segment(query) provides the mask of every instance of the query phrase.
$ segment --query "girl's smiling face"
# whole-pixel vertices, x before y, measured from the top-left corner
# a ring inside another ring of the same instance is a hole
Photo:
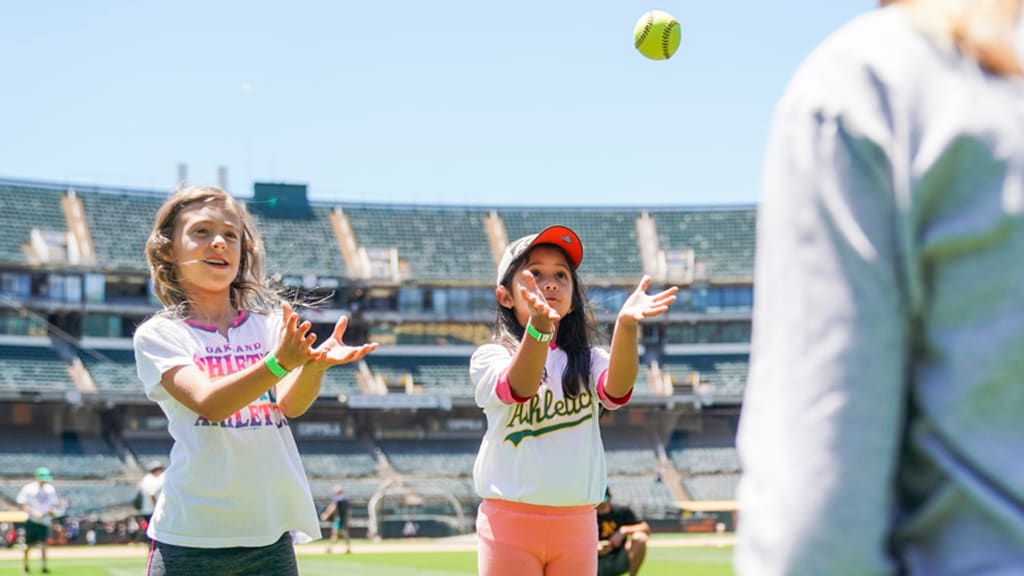
[[[531,250],[524,263],[516,272],[513,278],[511,294],[504,290],[504,296],[499,292],[500,303],[504,306],[513,308],[520,325],[525,326],[530,317],[529,305],[520,297],[518,286],[526,286],[524,271],[528,271],[534,276],[538,288],[552,308],[563,318],[572,311],[573,293],[574,289],[570,264],[564,253],[558,248],[547,245],[538,245]]]
[[[184,291],[191,295],[196,292],[215,293],[228,292],[232,283],[238,275],[242,245],[242,220],[239,214],[220,201],[187,206],[179,212],[174,231],[172,247],[172,257],[178,269],[178,278]]]

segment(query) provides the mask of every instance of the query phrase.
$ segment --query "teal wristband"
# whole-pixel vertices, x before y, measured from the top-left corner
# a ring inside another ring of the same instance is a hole
[[[537,341],[543,343],[550,342],[553,336],[553,333],[542,333],[537,329],[528,321],[526,328],[526,333],[531,337]]]
[[[267,367],[276,377],[281,378],[290,372],[279,364],[273,352],[264,357],[264,362]]]

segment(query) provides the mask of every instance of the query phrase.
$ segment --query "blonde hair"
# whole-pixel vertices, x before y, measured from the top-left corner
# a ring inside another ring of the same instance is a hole
[[[266,284],[263,275],[263,242],[246,207],[220,188],[203,186],[184,188],[171,195],[157,211],[154,225],[146,244],[146,254],[156,295],[164,305],[166,313],[181,316],[187,315],[190,305],[189,297],[181,285],[176,264],[171,258],[171,250],[179,216],[184,208],[198,204],[208,204],[220,202],[237,213],[241,220],[241,247],[238,273],[230,287],[230,304],[237,309],[266,313],[276,307],[282,300],[281,296]]]
[[[1002,76],[1024,76],[1024,64],[1020,60],[1014,48],[1016,28],[1020,16],[1022,0],[895,0],[884,0],[882,4],[899,3],[908,9],[912,17],[920,27],[926,31],[944,35],[951,39],[961,51],[975,59],[987,71]]]

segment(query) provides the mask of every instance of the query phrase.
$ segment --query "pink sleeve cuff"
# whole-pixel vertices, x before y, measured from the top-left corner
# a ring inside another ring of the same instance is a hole
[[[617,407],[627,404],[631,398],[633,391],[632,386],[624,396],[620,397],[614,397],[607,393],[605,388],[607,373],[607,369],[600,374],[597,384],[597,392],[600,400],[605,403],[613,405]]]
[[[529,401],[530,397],[521,398],[514,395],[508,380],[508,373],[506,369],[500,373],[498,379],[496,391],[498,397],[500,401],[506,404],[524,403]]]

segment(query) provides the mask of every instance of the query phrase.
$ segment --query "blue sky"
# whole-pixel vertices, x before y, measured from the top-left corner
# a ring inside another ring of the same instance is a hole
[[[758,202],[762,153],[772,111],[790,76],[811,48],[846,20],[876,7],[874,0],[778,0],[774,2],[586,2],[579,0],[496,2],[303,2],[152,0],[9,2],[0,6],[0,177],[171,190],[179,163],[187,163],[191,183],[216,183],[218,166],[226,166],[231,192],[248,197],[254,181],[308,184],[312,199],[397,203],[624,206],[749,204]],[[671,61],[649,61],[631,46],[634,22],[649,8],[669,11],[681,22],[682,44]]]

